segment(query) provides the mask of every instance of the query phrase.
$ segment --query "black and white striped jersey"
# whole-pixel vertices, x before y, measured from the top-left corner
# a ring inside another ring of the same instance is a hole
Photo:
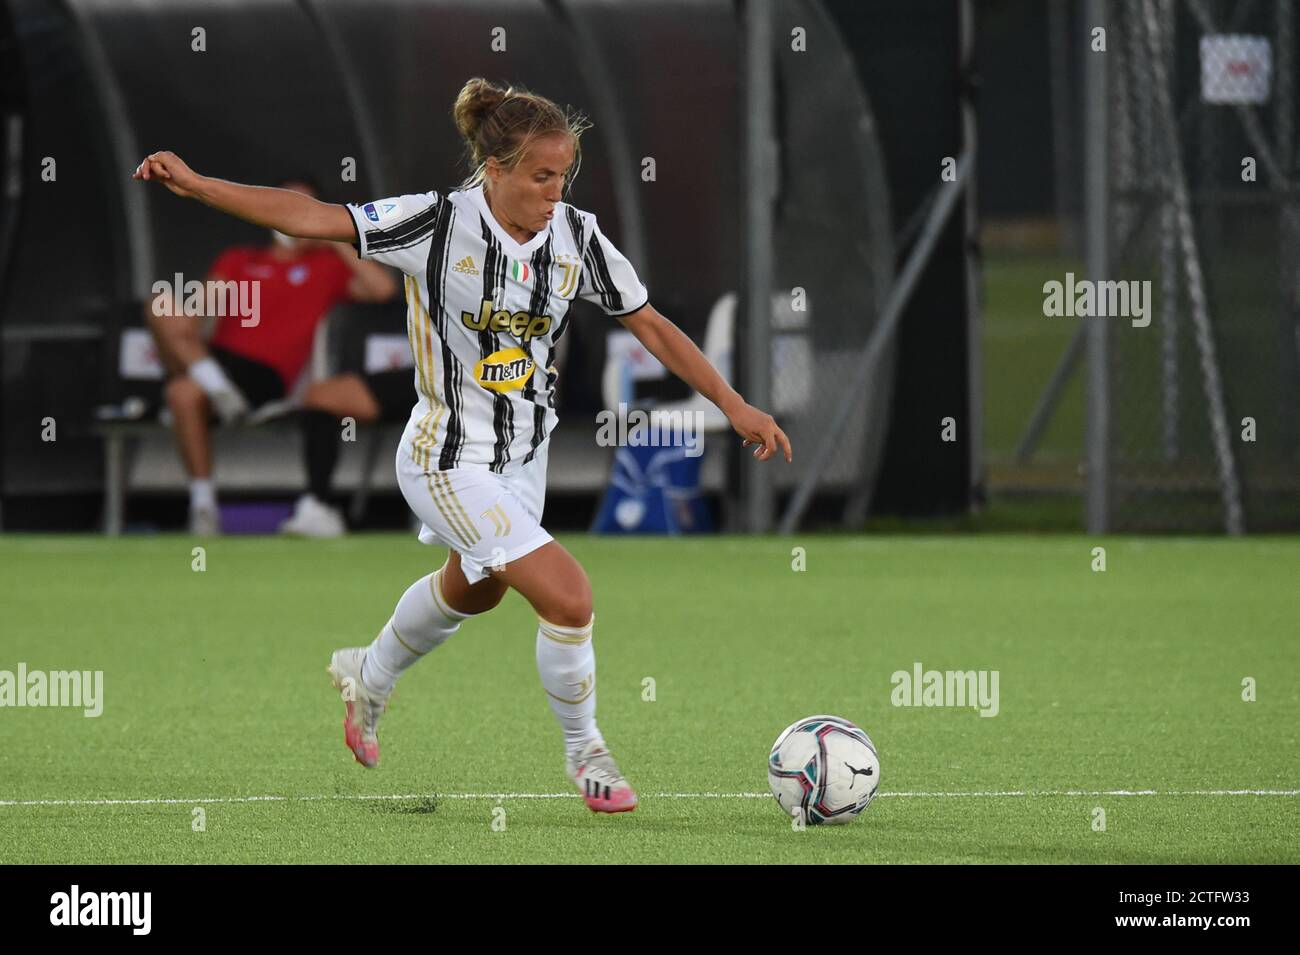
[[[506,233],[488,208],[481,185],[473,189],[405,195],[347,207],[355,222],[359,255],[400,269],[406,275],[407,329],[414,358],[417,401],[403,437],[403,448],[427,471],[479,466],[507,475],[532,459],[555,425],[556,345],[566,330],[568,309],[577,296],[600,306],[610,316],[629,314],[645,305],[649,296],[631,264],[601,232],[594,215],[560,202],[548,227],[522,246]]]

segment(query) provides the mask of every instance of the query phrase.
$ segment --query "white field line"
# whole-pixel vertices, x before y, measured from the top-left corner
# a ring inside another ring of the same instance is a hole
[[[502,801],[506,800],[579,798],[577,793],[424,793],[363,795],[325,794],[290,796],[278,795],[184,798],[61,799],[0,800],[0,807],[73,807],[274,803],[329,801],[392,801],[449,799]],[[1300,789],[1276,790],[1249,789],[1227,790],[1120,790],[965,791],[951,792],[881,792],[877,798],[985,798],[1092,797],[1221,797],[1244,796],[1267,797],[1299,797]],[[764,792],[658,792],[644,795],[652,799],[752,799],[771,798],[771,794]]]

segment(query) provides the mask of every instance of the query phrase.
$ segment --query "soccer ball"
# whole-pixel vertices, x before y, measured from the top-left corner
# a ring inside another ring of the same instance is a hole
[[[769,759],[768,774],[770,787],[783,813],[788,817],[799,811],[807,824],[837,824],[852,821],[868,806],[876,794],[880,779],[880,764],[875,747],[867,733],[851,722],[834,716],[820,715],[801,719],[785,729],[774,742]]]

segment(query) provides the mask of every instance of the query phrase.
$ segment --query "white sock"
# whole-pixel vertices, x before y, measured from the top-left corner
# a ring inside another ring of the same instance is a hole
[[[189,486],[190,494],[190,510],[213,509],[216,505],[215,490],[212,479],[191,479]]]
[[[387,695],[403,671],[451,636],[470,615],[454,611],[447,605],[441,589],[442,569],[413,583],[399,600],[393,615],[367,650],[363,663],[361,677],[366,687],[377,694]]]
[[[561,725],[564,734],[566,753],[571,756],[590,740],[601,738],[595,720],[596,699],[595,688],[595,661],[592,643],[593,616],[591,622],[580,628],[560,627],[540,618],[536,646],[537,667],[551,707]]]
[[[188,367],[187,374],[210,396],[214,395],[219,392],[227,392],[235,389],[219,364],[212,357],[206,357],[195,362]]]

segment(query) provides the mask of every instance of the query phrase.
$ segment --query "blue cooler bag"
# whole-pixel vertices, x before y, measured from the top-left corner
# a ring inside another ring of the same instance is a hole
[[[626,533],[671,534],[708,532],[713,530],[711,516],[706,503],[699,494],[699,480],[702,455],[687,456],[685,446],[668,446],[619,447],[616,451],[609,484],[592,527],[595,533]]]

